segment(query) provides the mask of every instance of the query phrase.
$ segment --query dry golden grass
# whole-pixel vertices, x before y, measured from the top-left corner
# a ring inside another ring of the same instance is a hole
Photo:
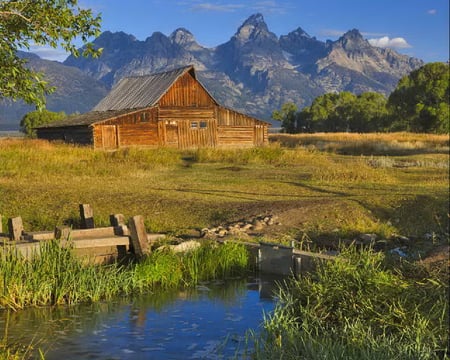
[[[367,133],[363,134],[349,133],[325,133],[303,134],[274,134],[270,135],[270,142],[279,142],[282,146],[291,147],[300,147],[298,146],[313,148],[323,151],[351,154],[382,155],[398,155],[413,154],[417,152],[429,152],[448,153],[449,149],[449,135],[422,134],[401,132],[402,133]]]
[[[26,230],[50,230],[63,223],[77,225],[79,202],[93,205],[97,226],[107,225],[111,213],[122,213],[127,217],[139,214],[144,216],[148,231],[160,231],[178,234],[186,230],[220,224],[263,213],[297,215],[288,219],[293,225],[288,231],[313,237],[333,235],[340,236],[354,232],[374,232],[386,237],[392,232],[418,236],[431,232],[445,233],[448,225],[448,155],[432,147],[401,156],[360,156],[355,136],[350,137],[355,139],[354,156],[321,151],[313,146],[283,146],[275,142],[264,148],[242,149],[203,149],[184,151],[173,149],[123,149],[113,152],[95,151],[89,148],[35,140],[17,139],[0,141],[0,212],[5,230],[7,217],[22,216]],[[332,140],[339,135],[328,134]],[[293,139],[300,137],[285,135]],[[322,142],[327,138],[322,134]]]

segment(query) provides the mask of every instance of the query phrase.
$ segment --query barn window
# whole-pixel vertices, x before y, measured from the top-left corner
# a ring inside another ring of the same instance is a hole
[[[193,122],[195,121],[191,122],[191,129],[198,129],[198,122]]]
[[[149,115],[148,117],[149,113],[148,115],[145,111],[144,113],[141,113],[140,117],[140,121],[143,122],[149,122]]]
[[[207,122],[205,121],[201,121],[200,124],[200,129],[204,129],[207,128]]]

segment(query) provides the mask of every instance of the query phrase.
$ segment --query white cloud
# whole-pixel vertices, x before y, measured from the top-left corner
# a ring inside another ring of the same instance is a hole
[[[238,4],[220,4],[204,3],[201,3],[191,6],[192,11],[193,10],[198,11],[207,11],[226,12],[233,12],[244,7],[244,5]]]
[[[435,9],[431,9],[426,12],[430,15],[436,15],[437,14],[437,10]]]
[[[413,47],[402,37],[392,38],[392,39],[387,36],[384,36],[380,38],[368,39],[369,43],[373,46],[384,48],[396,48],[400,49],[409,48]]]

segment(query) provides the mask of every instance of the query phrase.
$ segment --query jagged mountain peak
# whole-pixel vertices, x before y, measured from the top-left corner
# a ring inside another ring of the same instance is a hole
[[[246,19],[242,26],[253,26],[257,27],[258,26],[262,26],[267,28],[263,15],[261,13],[257,13],[250,16],[250,17]]]
[[[179,28],[172,32],[172,34],[168,37],[172,40],[171,41],[180,45],[184,45],[189,43],[196,42],[194,35],[188,30],[184,28]]]
[[[100,44],[125,43],[129,43],[136,42],[137,40],[135,36],[126,33],[122,31],[117,32],[105,31],[104,31],[94,41],[95,44]]]
[[[278,40],[275,34],[271,33],[268,28],[267,24],[266,24],[262,15],[258,13],[251,16],[241,25],[234,36],[234,38],[244,43],[249,41],[261,39],[269,39],[274,41]]]
[[[358,50],[359,51],[363,49],[371,48],[372,47],[368,41],[366,40],[358,29],[352,29],[341,36],[334,44],[343,48],[348,51]]]
[[[300,27],[297,28],[297,29],[289,33],[288,35],[298,37],[304,38],[313,39],[307,32]]]
[[[364,40],[363,36],[359,30],[355,28],[351,30],[350,30],[343,34],[344,35],[340,38],[348,39],[357,40]]]

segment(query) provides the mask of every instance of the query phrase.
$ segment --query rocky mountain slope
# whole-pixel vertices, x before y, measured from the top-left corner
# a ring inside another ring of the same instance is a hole
[[[423,65],[421,60],[402,55],[390,49],[377,48],[370,45],[356,29],[349,31],[336,41],[321,42],[300,28],[279,37],[270,31],[261,14],[255,14],[247,19],[239,28],[229,41],[214,48],[205,48],[198,44],[192,33],[181,27],[168,36],[156,31],[143,42],[124,32],[104,32],[94,41],[95,45],[104,49],[102,56],[98,59],[76,58],[71,56],[64,62],[64,66],[80,69],[85,76],[93,78],[108,88],[125,76],[149,74],[191,64],[195,66],[200,80],[216,98],[224,105],[268,120],[272,111],[288,101],[296,103],[300,107],[310,104],[314,98],[326,92],[347,91],[358,93],[366,91],[376,91],[388,95],[395,87],[399,79],[413,70]],[[92,97],[85,97],[85,105],[96,105]]]
[[[47,97],[47,108],[52,111],[63,111],[69,114],[77,112],[82,113],[88,111],[107,94],[108,90],[107,86],[87,75],[77,68],[64,65],[59,62],[44,60],[33,54],[27,53],[21,53],[20,55],[28,59],[28,65],[34,69],[45,74],[45,78],[51,86],[57,87],[55,91]],[[0,127],[9,128],[17,128],[22,117],[27,113],[34,110],[34,106],[25,104],[22,100],[15,102],[9,99],[0,99]]]

